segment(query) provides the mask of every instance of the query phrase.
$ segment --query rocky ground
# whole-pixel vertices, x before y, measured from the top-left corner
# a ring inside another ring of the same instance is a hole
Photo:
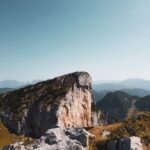
[[[134,116],[133,116],[125,121],[124,121],[121,123],[117,123],[103,126],[99,126],[94,128],[89,129],[88,131],[96,136],[96,138],[90,142],[90,150],[131,150],[129,149],[136,150],[149,150],[150,148],[150,113],[146,112],[147,113],[141,113]],[[125,144],[125,148],[124,146]]]
[[[20,142],[13,144],[5,146],[2,150],[8,150],[12,149],[23,150],[34,150],[32,149],[41,150],[78,150],[84,150],[88,149],[89,145],[89,140],[95,136],[91,134],[90,133],[83,129],[77,128],[64,128],[66,129],[60,128],[52,128],[54,129],[49,129],[41,138],[27,143]]]

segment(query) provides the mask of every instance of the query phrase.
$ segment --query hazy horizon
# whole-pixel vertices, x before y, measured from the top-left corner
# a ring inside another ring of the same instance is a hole
[[[0,3],[0,54],[0,81],[7,79],[8,80],[30,81],[38,79],[43,80],[51,78],[76,71],[86,71],[90,73],[94,81],[105,80],[124,80],[130,78],[141,78],[146,80],[150,80],[150,70],[148,69],[150,65],[150,43],[149,45],[150,37],[150,8],[149,10],[150,1],[146,0],[128,0],[124,1],[116,0],[112,1],[90,0],[78,0],[74,1],[66,0],[62,1],[58,0],[53,1],[49,0],[28,0],[24,1],[18,0],[1,0]]]
[[[124,78],[126,79],[116,80],[108,80],[110,79],[106,80],[93,80],[92,78],[92,82],[95,84],[96,84],[99,83],[97,84],[101,83],[103,84],[104,83],[117,83],[128,80],[141,80],[150,81],[149,79],[137,78]],[[12,79],[8,79],[0,80],[0,82],[6,81],[10,81],[25,82],[33,82],[40,81],[38,82],[52,79],[59,76],[55,76],[51,78],[41,79],[26,80],[22,80]],[[66,74],[61,74],[64,75]]]

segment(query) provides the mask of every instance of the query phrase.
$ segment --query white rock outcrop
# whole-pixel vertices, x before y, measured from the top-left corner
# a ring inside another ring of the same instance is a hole
[[[55,150],[87,150],[88,148],[89,138],[93,138],[93,135],[86,131],[86,130],[78,128],[70,128],[66,129],[58,128],[53,128],[55,129],[50,129],[38,140],[37,140],[33,143],[18,143],[10,145],[8,145],[1,150],[9,150],[13,149],[18,150]]]
[[[118,140],[112,141],[108,143],[108,150],[143,150],[143,145],[142,147],[141,139],[138,137],[133,136],[131,137],[125,138]]]

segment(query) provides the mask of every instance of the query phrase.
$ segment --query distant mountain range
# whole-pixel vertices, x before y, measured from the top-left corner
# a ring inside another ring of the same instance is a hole
[[[134,88],[136,89],[119,89],[119,91],[125,92],[126,93],[132,96],[144,97],[145,96],[150,95],[150,91],[149,90]],[[115,90],[106,90],[98,92],[93,90],[93,94],[95,98],[96,102],[100,101],[106,94],[110,92],[114,92],[118,90]]]
[[[120,81],[105,81],[93,82],[96,84],[93,84],[93,93],[96,101],[98,101],[102,99],[108,92],[121,91],[125,92],[130,95],[132,96],[136,96],[135,95],[140,97],[144,97],[145,96],[150,95],[150,82],[149,80],[137,79],[126,79],[128,80]]]
[[[148,80],[141,79],[135,78],[137,79],[129,79],[121,81],[113,81],[115,82],[111,81],[109,82],[110,81],[94,82],[97,84],[93,84],[93,89],[98,92],[106,90],[113,90],[128,89],[141,89],[150,90],[150,81]]]
[[[31,85],[41,81],[42,80],[37,80],[29,82],[22,82],[15,80],[2,80],[4,81],[0,81],[0,88],[4,88],[7,89],[5,88],[10,89],[8,88],[14,89],[22,87],[29,85]]]
[[[97,106],[106,116],[108,123],[120,121],[125,119],[137,112],[150,111],[150,82],[149,80],[137,79],[126,79],[128,80],[120,81],[105,81],[95,82],[93,85],[93,94],[95,98],[97,105]]]
[[[9,88],[0,88],[0,94],[7,92],[13,91],[15,89]]]
[[[106,90],[112,90],[129,89],[141,89],[150,90],[150,81],[148,80],[141,79],[135,78],[137,79],[129,79],[121,81],[98,81],[94,82],[93,87],[94,90],[98,92]],[[2,80],[4,81],[0,81],[0,88],[16,88],[27,85],[33,84],[41,81],[42,80],[37,80],[29,82],[22,82],[15,80]]]
[[[93,87],[93,93],[96,101],[98,101],[102,99],[108,92],[113,92],[119,90],[125,92],[130,95],[132,96],[137,95],[135,96],[143,97],[149,95],[150,95],[150,82],[149,80],[137,79],[126,79],[128,80],[120,81],[100,81],[94,82]],[[41,81],[42,80],[37,80],[29,82],[22,82],[15,80],[2,80],[4,81],[0,81],[0,93],[8,92],[13,90],[16,89],[27,86],[27,85],[31,85]]]

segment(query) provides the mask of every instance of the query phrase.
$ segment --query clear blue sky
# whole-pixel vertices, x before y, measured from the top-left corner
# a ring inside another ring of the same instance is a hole
[[[9,79],[15,79],[23,81],[38,79],[45,79],[71,72],[84,70],[89,72],[92,76],[94,80],[119,80],[133,77],[137,77],[146,79],[150,79],[150,8],[150,0],[0,0],[0,80]]]

